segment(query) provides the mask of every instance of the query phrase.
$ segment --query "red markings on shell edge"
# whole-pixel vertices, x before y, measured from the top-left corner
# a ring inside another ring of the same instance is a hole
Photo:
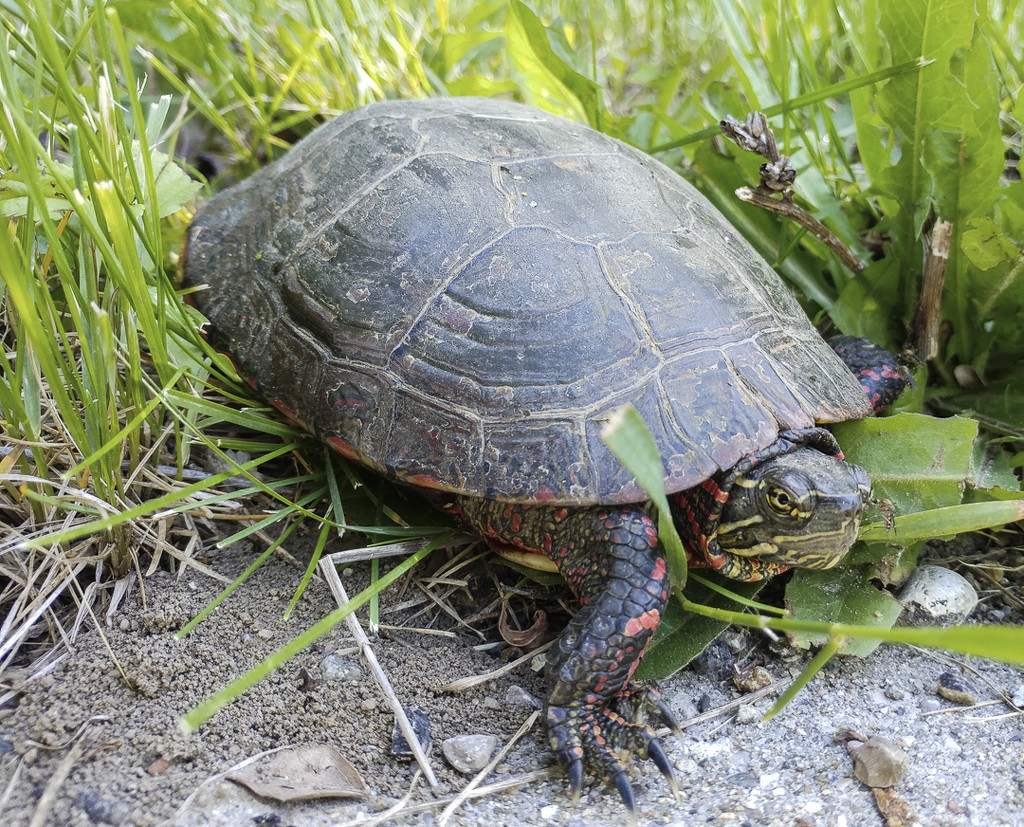
[[[624,631],[628,636],[636,636],[646,630],[652,632],[656,629],[660,622],[660,612],[652,609],[645,612],[637,618],[632,618],[627,621]]]
[[[346,397],[334,401],[331,406],[332,410],[351,409],[366,410],[368,406],[367,402],[363,399],[356,397]]]
[[[545,502],[554,500],[556,498],[554,493],[551,488],[545,485],[543,485],[538,488],[533,497],[537,502]]]
[[[667,575],[667,564],[665,558],[659,557],[655,562],[654,566],[650,573],[651,580],[657,581],[661,581],[665,579]]]
[[[347,441],[339,437],[328,437],[326,441],[331,448],[346,458],[357,461],[362,461],[359,452]]]
[[[402,478],[410,484],[436,490],[443,490],[443,486],[437,478],[427,474],[414,474]]]

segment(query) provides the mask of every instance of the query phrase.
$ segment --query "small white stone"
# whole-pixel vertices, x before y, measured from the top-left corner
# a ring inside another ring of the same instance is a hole
[[[759,722],[763,716],[759,710],[751,704],[747,704],[738,708],[736,716],[736,722],[742,724],[749,724]]]
[[[442,749],[446,759],[457,770],[464,773],[470,773],[477,772],[486,766],[497,744],[497,739],[494,735],[471,734],[456,736],[445,740],[442,744]]]
[[[974,608],[979,599],[974,588],[965,578],[949,569],[938,566],[920,566],[912,573],[900,595],[900,601],[911,613],[911,622],[927,624],[955,624],[963,620]]]

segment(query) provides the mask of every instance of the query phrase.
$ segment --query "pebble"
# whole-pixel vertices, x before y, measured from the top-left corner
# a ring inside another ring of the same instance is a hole
[[[978,701],[978,696],[973,687],[960,676],[952,672],[943,672],[938,679],[938,694],[949,700],[964,705],[975,705]]]
[[[961,622],[976,606],[978,599],[976,591],[966,579],[949,569],[939,566],[924,565],[917,568],[910,576],[900,595],[900,601],[910,613],[905,622],[915,625],[941,624],[950,625]]]
[[[528,706],[535,709],[539,709],[543,706],[536,698],[520,686],[513,684],[507,690],[505,696],[505,701],[508,706]]]
[[[1015,689],[1011,698],[1011,702],[1016,708],[1020,709],[1024,708],[1024,683]]]
[[[736,722],[742,724],[749,724],[759,722],[762,717],[761,713],[753,704],[747,704],[740,707],[737,711],[736,718]]]
[[[340,656],[334,652],[329,652],[322,659],[320,664],[322,676],[325,680],[342,682],[359,680],[363,673],[361,666],[351,659]]]
[[[494,735],[470,734],[451,737],[442,742],[442,751],[451,766],[460,772],[467,774],[478,772],[486,766],[497,745],[497,739]]]
[[[424,712],[417,708],[403,708],[411,724],[417,740],[425,753],[429,751],[432,741],[430,720]],[[392,733],[391,754],[396,757],[409,759],[413,757],[412,751],[396,720]]]
[[[763,667],[758,665],[745,668],[735,673],[733,679],[735,686],[743,692],[750,693],[760,689],[771,685],[773,681],[771,674]]]
[[[852,753],[855,777],[871,788],[893,786],[900,780],[909,760],[909,756],[898,746],[882,736],[874,736],[862,743],[851,742],[848,746]]]
[[[132,814],[132,807],[125,802],[103,797],[93,791],[86,791],[79,794],[75,799],[75,805],[86,813],[91,821],[96,824],[118,825],[125,824]]]

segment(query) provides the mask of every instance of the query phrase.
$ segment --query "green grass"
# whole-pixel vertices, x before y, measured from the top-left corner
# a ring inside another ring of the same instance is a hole
[[[204,153],[224,159],[227,177],[246,176],[323,120],[372,99],[444,94],[505,94],[580,119],[657,154],[695,181],[798,290],[810,313],[829,326],[900,348],[915,311],[931,224],[937,217],[953,222],[939,349],[918,376],[922,394],[952,409],[972,409],[1003,434],[1024,436],[1024,187],[1002,174],[1007,146],[1020,148],[1021,23],[995,2],[972,26],[974,3],[944,0],[918,5],[933,18],[900,14],[918,4],[747,0],[659,3],[379,2],[242,4],[226,2],[7,2],[0,17],[0,210],[0,280],[5,358],[0,360],[0,520],[6,535],[0,541],[0,669],[12,662],[40,617],[58,629],[70,604],[86,605],[89,583],[106,592],[114,581],[161,566],[197,565],[196,519],[236,520],[242,527],[223,544],[255,531],[313,520],[320,541],[350,526],[398,536],[432,529],[401,530],[384,502],[352,487],[359,474],[274,416],[196,332],[201,319],[180,300],[174,281],[183,230],[202,192],[189,165]],[[757,181],[758,160],[711,138],[718,119],[768,110],[782,147],[799,168],[798,199],[870,266],[855,277],[819,242],[776,217],[737,202],[734,189]],[[219,485],[240,474],[249,488],[223,492]],[[988,383],[981,390],[956,383],[973,372]],[[934,25],[939,18],[963,21],[956,27]],[[238,522],[238,502],[252,515]]]

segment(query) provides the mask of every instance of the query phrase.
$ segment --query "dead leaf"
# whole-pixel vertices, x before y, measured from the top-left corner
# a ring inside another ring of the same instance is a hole
[[[352,798],[365,796],[369,791],[360,775],[335,747],[328,745],[306,745],[283,749],[264,757],[228,774],[227,778],[245,786],[258,796],[284,802],[312,800],[324,798]]]
[[[878,810],[885,820],[887,827],[905,827],[918,821],[918,817],[907,802],[900,795],[890,788],[873,788],[872,790]]]
[[[501,611],[499,619],[499,632],[502,638],[508,645],[528,651],[543,643],[548,630],[548,624],[545,611],[536,611],[532,625],[527,630],[519,630],[512,627],[507,621],[508,607],[507,601],[503,601],[501,605]]]

